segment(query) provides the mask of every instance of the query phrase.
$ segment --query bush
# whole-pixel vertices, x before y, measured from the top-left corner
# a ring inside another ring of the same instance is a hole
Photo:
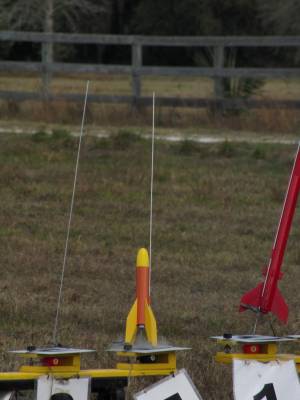
[[[199,149],[197,145],[198,144],[193,141],[189,140],[184,140],[180,142],[178,149],[178,153],[182,154],[183,155],[190,155],[198,151]]]
[[[132,144],[137,142],[141,140],[140,136],[133,132],[129,130],[122,129],[116,134],[112,136],[112,143],[114,148],[120,150],[125,150],[131,146]]]
[[[257,144],[254,149],[252,153],[253,158],[258,159],[265,159],[266,157],[266,150],[264,146],[260,144]]]
[[[70,132],[64,129],[53,129],[51,139],[54,146],[55,147],[57,146],[55,145],[61,146],[61,145],[65,147],[73,147],[74,144],[76,144],[76,147],[79,139],[72,136]]]
[[[50,136],[49,135],[47,132],[40,130],[42,131],[39,131],[33,134],[31,137],[34,142],[44,142],[48,141]]]
[[[230,142],[226,140],[223,142],[222,142],[218,150],[219,155],[225,156],[225,157],[229,158],[233,156],[235,152],[234,145]]]

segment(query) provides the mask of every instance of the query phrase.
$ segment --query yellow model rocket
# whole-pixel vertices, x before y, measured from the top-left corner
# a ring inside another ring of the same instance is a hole
[[[135,342],[138,333],[145,331],[148,342],[153,346],[157,346],[157,326],[155,317],[150,304],[150,298],[149,289],[150,285],[149,262],[148,252],[145,248],[141,248],[138,252],[136,266],[136,299],[127,317],[126,324],[125,343],[132,344]]]

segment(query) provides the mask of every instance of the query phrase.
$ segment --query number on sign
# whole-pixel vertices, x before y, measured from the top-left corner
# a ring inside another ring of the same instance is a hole
[[[177,393],[165,399],[166,400],[182,400],[181,395],[180,397],[179,393]]]
[[[255,400],[261,400],[265,398],[267,399],[265,400],[277,400],[276,394],[275,392],[274,385],[271,383],[267,384],[265,384],[265,385],[261,391],[252,398]]]

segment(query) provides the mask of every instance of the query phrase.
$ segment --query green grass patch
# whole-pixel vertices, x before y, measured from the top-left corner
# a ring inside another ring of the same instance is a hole
[[[261,270],[268,260],[295,152],[295,146],[262,145],[225,142],[221,144],[169,143],[157,141],[155,145],[152,295],[153,306],[158,322],[159,334],[174,344],[192,346],[192,352],[180,356],[179,364],[192,372],[196,385],[213,400],[231,399],[230,390],[224,392],[224,387],[231,387],[231,368],[217,365],[212,361],[216,346],[207,337],[225,332],[250,333],[254,320],[253,314],[239,315],[237,311],[241,295],[261,280]],[[138,247],[149,246],[149,202],[151,151],[151,140],[140,139],[133,131],[122,130],[113,136],[105,139],[84,137],[75,200],[65,281],[59,340],[66,345],[89,347],[98,349],[97,367],[114,367],[114,361],[103,352],[111,341],[124,334],[125,319],[135,296],[135,260]],[[57,132],[50,135],[40,132],[32,136],[0,136],[0,206],[0,248],[2,271],[0,283],[0,303],[3,317],[0,322],[2,335],[1,350],[20,348],[28,344],[43,345],[51,342],[72,190],[78,138],[69,137],[68,132]],[[298,282],[300,278],[299,261],[299,213],[296,213],[284,266],[285,274],[280,287],[291,309],[288,327],[276,326],[278,335],[298,331]],[[260,322],[259,333],[270,333],[267,319]],[[2,362],[2,369],[15,366],[12,358]],[[86,359],[85,366],[95,366],[95,359]]]

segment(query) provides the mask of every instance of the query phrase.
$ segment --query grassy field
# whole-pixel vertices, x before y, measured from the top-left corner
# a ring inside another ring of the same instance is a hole
[[[215,364],[213,357],[217,347],[208,337],[226,332],[250,333],[255,318],[251,313],[237,314],[240,296],[260,281],[260,272],[268,259],[295,151],[295,146],[235,144],[198,145],[188,142],[172,144],[157,141],[155,159],[152,297],[160,335],[173,344],[191,346],[193,350],[179,355],[178,366],[187,368],[204,398],[210,400],[232,399],[231,367]],[[148,246],[150,142],[128,132],[121,131],[108,139],[84,137],[66,272],[59,340],[66,345],[97,348],[97,355],[86,357],[85,366],[109,367],[116,361],[103,350],[113,341],[123,335],[126,315],[134,299],[135,285],[135,257],[139,247]],[[51,342],[63,255],[76,154],[77,139],[60,130],[51,136],[41,133],[30,136],[0,134],[0,184],[1,190],[0,237],[1,270],[0,289],[1,318],[0,323],[1,369],[15,368],[18,361],[5,350],[30,345],[44,345]],[[281,287],[290,307],[290,318],[287,326],[275,325],[278,334],[299,333],[298,297],[299,287],[300,238],[299,215],[296,215],[285,261],[285,274]],[[259,325],[259,333],[270,333],[268,318]],[[131,379],[129,391],[139,388],[139,380]]]

